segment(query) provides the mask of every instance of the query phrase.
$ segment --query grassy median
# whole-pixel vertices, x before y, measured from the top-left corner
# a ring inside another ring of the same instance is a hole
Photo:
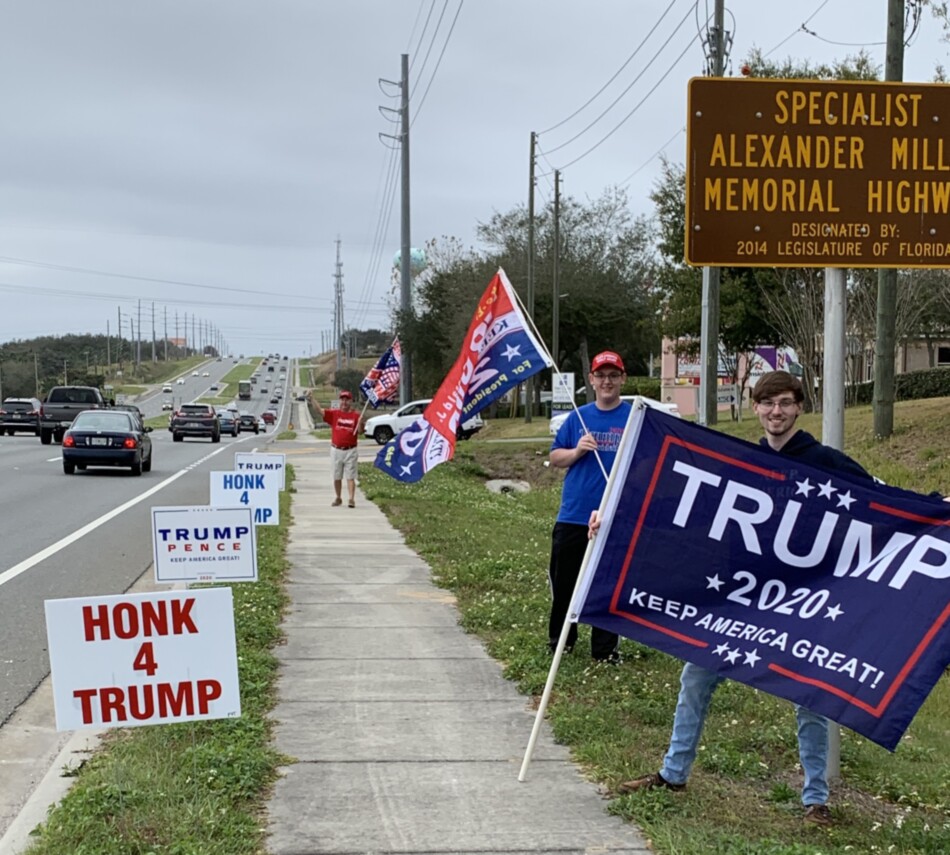
[[[842,735],[842,782],[833,788],[832,802],[836,825],[827,830],[802,823],[794,714],[789,703],[728,680],[715,696],[690,785],[685,792],[651,791],[610,799],[605,808],[641,825],[659,855],[823,855],[950,852],[950,766],[946,753],[950,731],[950,678],[944,678],[927,700],[894,755],[847,730]],[[416,485],[401,485],[373,468],[361,470],[361,487],[405,534],[407,543],[429,562],[439,584],[455,593],[464,627],[479,637],[525,694],[539,697],[551,662],[546,649],[549,597],[546,578],[550,533],[560,496],[560,474],[544,466],[548,445],[535,442],[494,444],[480,438],[459,445],[454,463],[437,468]],[[625,662],[619,667],[591,663],[584,626],[575,653],[564,657],[548,714],[555,734],[607,794],[619,781],[657,770],[669,739],[681,662],[628,640],[621,642]],[[897,404],[895,436],[884,442],[872,438],[870,408],[847,411],[846,450],[891,484],[923,491],[950,492],[950,463],[945,448],[950,430],[950,410],[945,399]],[[483,485],[487,477],[525,479],[534,485],[529,494],[492,494]],[[752,439],[761,435],[756,419],[722,425],[724,431]],[[800,426],[820,436],[820,416],[804,416]],[[868,632],[887,632],[885,617],[880,624]]]

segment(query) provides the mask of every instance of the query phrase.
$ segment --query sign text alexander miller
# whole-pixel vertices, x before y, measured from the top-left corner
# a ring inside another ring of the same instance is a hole
[[[950,126],[950,87],[936,85],[827,81],[696,78],[689,83],[686,258],[689,264],[735,266],[944,267],[950,265],[950,147],[943,138]]]

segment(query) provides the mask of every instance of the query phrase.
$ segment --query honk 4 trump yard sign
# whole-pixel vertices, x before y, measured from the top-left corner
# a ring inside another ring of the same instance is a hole
[[[237,717],[241,714],[231,588],[197,590],[54,600],[45,601],[45,608],[57,730],[170,723],[196,720]]]

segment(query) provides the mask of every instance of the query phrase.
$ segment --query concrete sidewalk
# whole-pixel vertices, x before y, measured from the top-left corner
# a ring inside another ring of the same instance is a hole
[[[545,726],[525,784],[516,780],[533,721],[528,698],[519,694],[475,638],[461,631],[451,594],[432,585],[428,565],[407,547],[383,515],[358,492],[356,508],[334,507],[327,441],[301,437],[274,447],[286,453],[297,474],[289,546],[291,608],[284,625],[288,643],[277,651],[282,663],[276,719],[276,748],[298,760],[284,769],[268,806],[268,851],[274,855],[309,855],[313,853],[649,853],[645,839],[637,829],[608,814],[594,784],[584,780],[562,746],[555,745]],[[361,460],[371,460],[378,449],[362,443]]]

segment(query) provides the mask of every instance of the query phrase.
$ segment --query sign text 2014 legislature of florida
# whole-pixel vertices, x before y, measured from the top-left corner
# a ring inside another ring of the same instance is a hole
[[[950,86],[875,82],[693,78],[689,83],[686,209],[686,261],[693,265],[804,267],[950,267]]]

